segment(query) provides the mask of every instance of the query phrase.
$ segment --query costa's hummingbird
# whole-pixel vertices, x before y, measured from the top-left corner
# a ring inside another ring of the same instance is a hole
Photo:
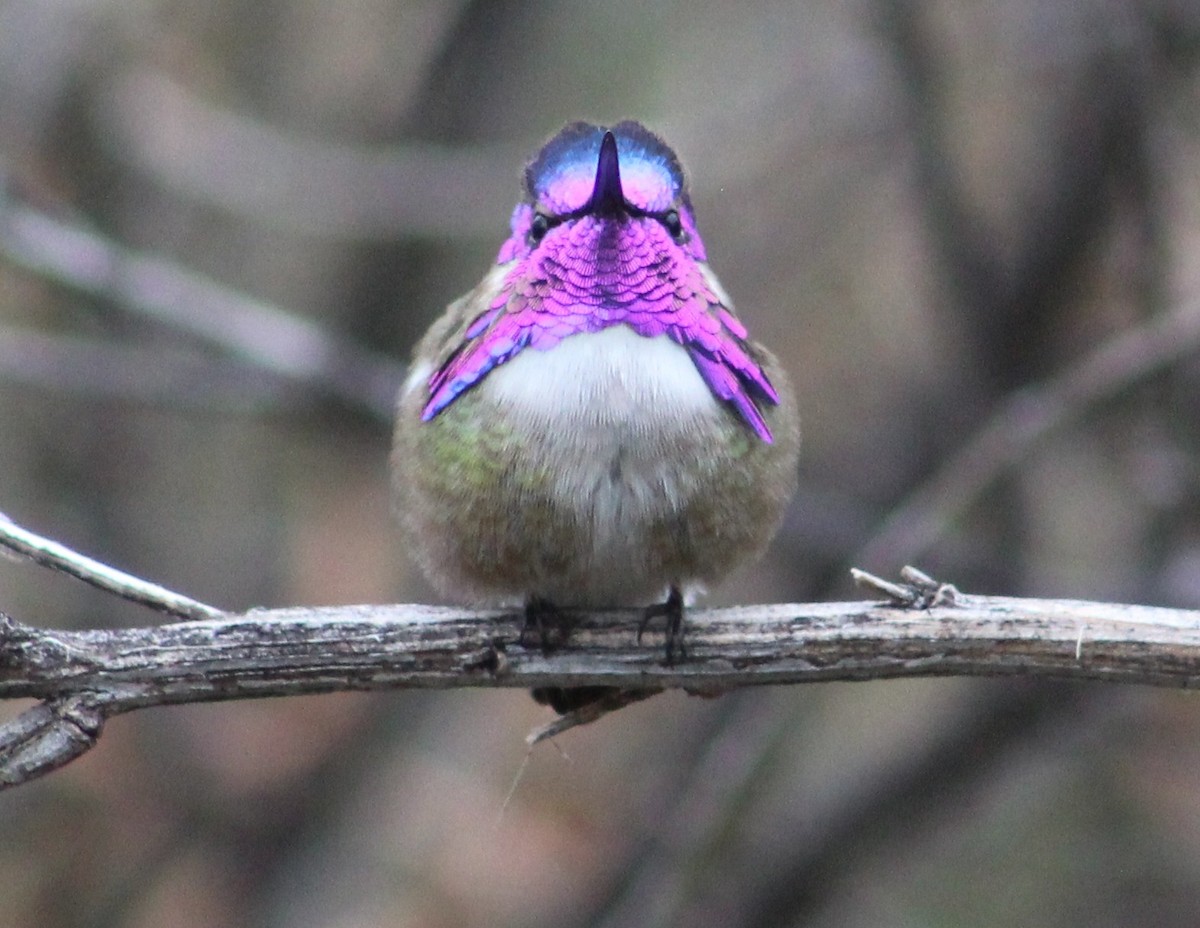
[[[667,616],[667,660],[682,643],[683,600],[762,552],[776,530],[796,484],[800,424],[790,386],[777,360],[749,337],[706,259],[680,161],[663,140],[635,121],[609,127],[573,122],[548,141],[524,171],[524,192],[494,266],[474,289],[451,304],[422,339],[400,394],[392,462],[396,500],[414,556],[435,588],[454,599],[496,605],[524,603],[531,621],[561,609],[647,606],[646,616]],[[562,711],[580,703],[561,691],[546,691],[541,697]]]

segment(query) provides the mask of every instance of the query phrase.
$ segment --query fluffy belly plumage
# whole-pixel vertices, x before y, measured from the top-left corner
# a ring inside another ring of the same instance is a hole
[[[661,599],[669,585],[693,588],[715,580],[766,542],[778,519],[766,506],[778,493],[752,479],[755,460],[769,461],[774,449],[757,438],[710,392],[685,349],[664,336],[647,338],[622,325],[597,332],[573,335],[546,352],[527,349],[497,369],[432,420],[407,427],[410,438],[396,446],[399,494],[412,536],[421,538],[421,565],[446,595],[486,602],[517,602],[534,595],[564,606],[638,605]],[[401,415],[418,416],[427,371],[416,370],[402,398]]]

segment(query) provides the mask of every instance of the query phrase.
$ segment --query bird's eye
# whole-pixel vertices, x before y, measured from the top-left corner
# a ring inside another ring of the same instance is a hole
[[[550,223],[546,216],[540,213],[536,213],[532,219],[528,234],[529,241],[531,245],[535,245],[539,243],[550,228]]]
[[[664,226],[674,239],[681,240],[683,233],[683,229],[679,214],[676,210],[670,210],[663,215],[663,222]]]

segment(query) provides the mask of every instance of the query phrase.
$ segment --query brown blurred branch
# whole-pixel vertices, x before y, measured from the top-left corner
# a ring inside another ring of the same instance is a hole
[[[313,322],[218,283],[164,256],[132,250],[80,224],[51,216],[16,201],[0,190],[0,255],[42,276],[97,297],[111,300],[119,308],[196,337],[283,380],[314,386],[385,421],[390,421],[394,397],[405,368],[399,362],[333,334]]]
[[[205,620],[126,629],[53,630],[31,627],[0,616],[0,699],[37,699],[40,704],[0,727],[0,788],[16,785],[52,771],[95,745],[107,717],[150,706],[257,697],[400,688],[616,686],[632,692],[622,705],[645,691],[672,687],[706,693],[741,686],[913,676],[1014,674],[1186,687],[1200,685],[1200,612],[1103,603],[965,596],[910,569],[898,585],[859,573],[857,579],[885,596],[885,601],[750,606],[690,611],[687,660],[666,667],[657,641],[637,642],[640,610],[618,610],[575,614],[568,645],[549,653],[524,640],[521,612],[406,605],[297,608],[224,613],[114,570],[1,521],[2,544],[122,595],[171,612],[211,617]],[[548,726],[544,736],[596,715]]]
[[[1011,392],[988,422],[956,453],[943,463],[930,480],[916,488],[887,518],[854,560],[871,566],[895,561],[898,557],[918,559],[969,506],[1015,465],[1026,459],[1039,442],[1130,387],[1194,354],[1200,346],[1200,301],[1181,301],[1177,308],[1117,333],[1048,381]]]
[[[43,331],[0,323],[0,381],[90,400],[105,399],[169,408],[251,414],[286,411],[311,407],[317,400],[316,392],[263,369],[250,360],[217,355],[201,346],[184,347],[153,343],[117,341],[73,334]]]
[[[520,164],[530,148],[530,143],[457,146],[407,140],[401,144],[371,146],[304,136],[208,102],[162,72],[140,68],[115,79],[102,109],[103,136],[117,155],[174,192],[286,230],[330,236],[396,238],[494,237],[503,227],[517,188],[513,164]]]

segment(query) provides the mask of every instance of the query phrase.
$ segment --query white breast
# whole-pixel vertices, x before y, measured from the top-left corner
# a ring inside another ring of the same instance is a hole
[[[633,425],[639,428],[676,424],[682,419],[711,415],[718,409],[714,398],[685,349],[665,335],[651,338],[641,336],[625,325],[615,325],[596,333],[585,333],[569,336],[548,352],[527,348],[515,358],[489,373],[486,383],[494,399],[512,408],[522,410],[534,418],[583,425],[618,427]]]
[[[623,602],[636,589],[655,597],[668,583],[687,579],[639,573],[648,569],[646,549],[654,527],[681,510],[696,491],[699,463],[711,452],[712,433],[726,413],[703,380],[685,349],[665,336],[647,338],[620,324],[600,332],[572,335],[547,352],[527,348],[514,359],[490,372],[480,386],[489,399],[505,409],[505,415],[521,422],[531,466],[553,474],[558,504],[576,510],[577,524],[590,526],[589,540],[582,540],[584,567],[569,589],[554,592],[560,599],[570,594],[595,603]]]

